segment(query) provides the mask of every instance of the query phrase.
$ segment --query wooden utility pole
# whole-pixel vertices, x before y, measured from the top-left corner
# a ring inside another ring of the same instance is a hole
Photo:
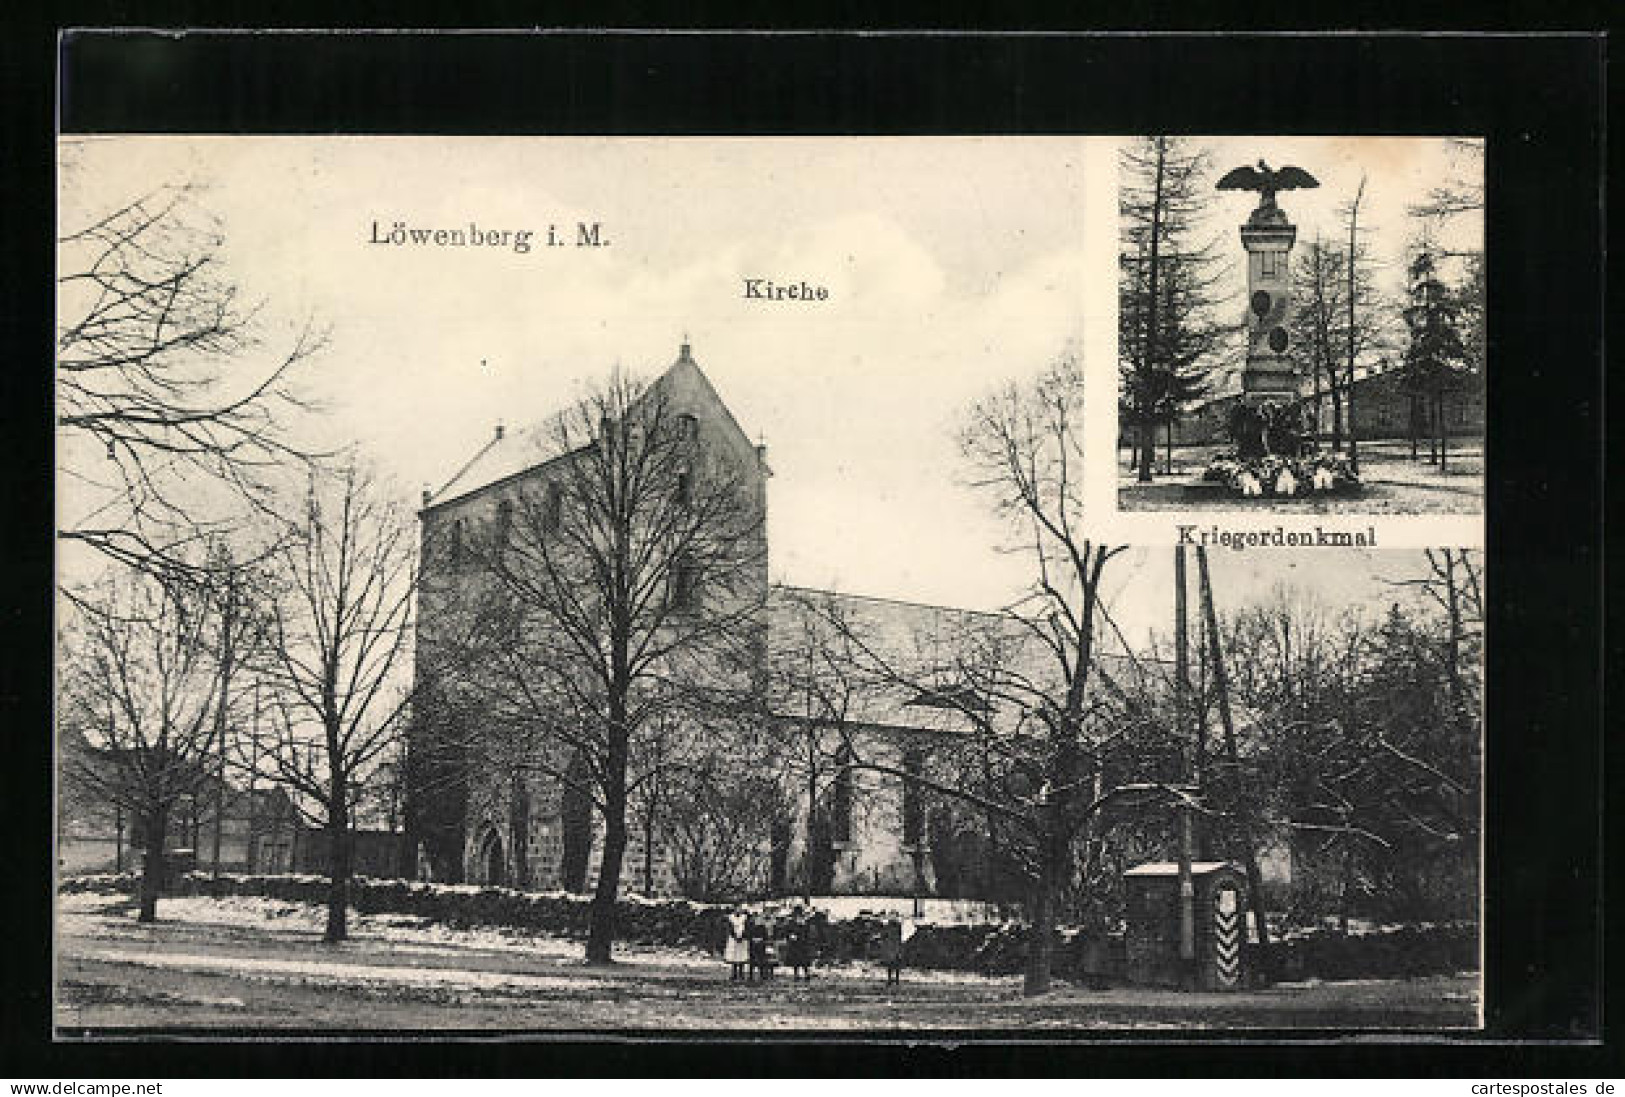
[[[245,844],[246,871],[250,874],[257,872],[258,854],[256,783],[257,768],[260,763],[259,750],[260,684],[257,677],[254,683],[249,754],[249,764],[247,780],[247,828]]]
[[[1207,636],[1206,648],[1210,655],[1214,686],[1224,737],[1225,756],[1233,770],[1239,767],[1239,754],[1228,693],[1228,681],[1212,593],[1212,587],[1205,547],[1198,545],[1196,551],[1202,608]],[[1241,841],[1244,865],[1248,880],[1249,901],[1254,915],[1256,941],[1261,947],[1269,944],[1263,896],[1261,870],[1258,862],[1251,817],[1241,819]]]
[[[1193,751],[1188,736],[1188,637],[1186,603],[1186,574],[1184,546],[1175,545],[1175,705],[1176,739],[1182,759],[1180,779],[1189,794]],[[1192,824],[1189,803],[1182,799],[1178,806],[1178,830],[1179,954],[1182,981],[1187,989],[1196,989],[1196,971],[1194,905],[1194,883],[1192,873]]]

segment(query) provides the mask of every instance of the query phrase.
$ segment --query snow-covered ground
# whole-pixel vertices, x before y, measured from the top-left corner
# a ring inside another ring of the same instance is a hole
[[[841,895],[812,897],[811,907],[824,913],[832,920],[848,919],[863,914],[882,916],[912,917],[915,900],[907,896],[884,896]],[[997,924],[1007,921],[994,904],[971,900],[925,898],[921,900],[923,914],[919,922],[939,925],[974,924]],[[793,898],[762,903],[751,904],[751,909],[771,908],[786,911],[800,905],[801,900]]]
[[[346,1030],[579,1031],[866,1029],[1363,1028],[1471,1027],[1477,1016],[1477,977],[1297,984],[1229,994],[1191,994],[1133,986],[1094,991],[1058,983],[1056,992],[1039,1000],[1022,998],[1019,977],[987,978],[964,973],[907,971],[901,985],[888,985],[881,970],[867,963],[819,967],[812,982],[734,983],[718,958],[699,949],[619,945],[614,966],[587,966],[580,941],[494,928],[457,929],[402,915],[353,915],[350,940],[338,945],[323,944],[324,907],[255,897],[163,899],[157,923],[139,923],[133,902],[124,896],[83,894],[58,897],[56,1002],[63,1034],[134,1026],[241,1031],[306,1030],[327,1033]]]
[[[349,927],[351,942],[405,946],[419,956],[467,954],[471,950],[576,965],[583,959],[583,941],[499,927],[457,928],[413,916],[393,914],[361,914],[351,909]],[[320,934],[325,927],[326,907],[259,897],[235,896],[217,898],[182,896],[162,899],[159,908],[160,920],[194,926]],[[137,921],[134,906],[103,895],[85,893],[58,897],[58,932],[92,940],[145,939],[151,930]],[[720,958],[704,949],[617,943],[616,958],[622,965],[726,972]],[[911,970],[909,980],[947,984],[994,985],[1013,982],[1012,977],[986,977],[968,972]],[[862,980],[884,979],[884,968],[864,960],[818,969],[823,977]],[[285,968],[289,975],[301,974],[303,965],[294,962]],[[121,962],[141,962],[121,952]]]

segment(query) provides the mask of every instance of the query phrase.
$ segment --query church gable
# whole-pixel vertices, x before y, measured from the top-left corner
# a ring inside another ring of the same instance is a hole
[[[571,413],[567,410],[531,426],[512,431],[498,427],[493,437],[439,489],[425,494],[423,502],[426,513],[543,472],[548,467],[571,456],[559,452],[558,430],[560,418]],[[738,468],[753,473],[766,473],[758,451],[692,356],[690,345],[683,343],[673,364],[650,384],[640,402],[656,398],[668,401],[665,414],[693,415],[705,437]]]

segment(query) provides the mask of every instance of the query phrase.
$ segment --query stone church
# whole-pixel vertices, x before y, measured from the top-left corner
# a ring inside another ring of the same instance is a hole
[[[748,881],[735,892],[750,895],[794,893],[809,876],[816,892],[906,895],[973,891],[965,870],[944,864],[943,836],[931,832],[946,826],[948,808],[906,775],[921,771],[931,740],[954,735],[955,707],[917,690],[897,688],[867,694],[840,713],[845,741],[860,733],[889,771],[842,765],[841,749],[811,735],[823,769],[776,764],[780,757],[791,759],[817,723],[795,691],[769,689],[768,735],[774,763],[758,767],[775,780],[786,812],[753,839]],[[549,890],[590,891],[599,872],[603,823],[588,797],[534,772],[487,771],[465,755],[423,764],[439,715],[427,704],[416,716],[411,746],[420,756],[415,778],[409,778],[408,827],[420,878]],[[420,514],[424,547],[419,613],[421,678],[422,646],[443,631],[470,578],[459,574],[443,546],[459,544],[481,525],[503,520],[517,491],[548,495],[561,457],[547,458],[527,432],[497,430],[493,438],[438,491],[426,492]],[[765,620],[764,673],[807,644],[808,637],[832,620],[844,621],[871,651],[911,652],[968,626],[1001,627],[997,615],[770,583],[765,521],[761,522],[761,568],[752,578]],[[730,455],[745,472],[740,488],[765,515],[769,477],[765,446],[753,445],[684,344],[672,366],[650,386],[711,446]],[[621,883],[625,893],[659,895],[689,893],[677,850],[656,812],[630,822]]]

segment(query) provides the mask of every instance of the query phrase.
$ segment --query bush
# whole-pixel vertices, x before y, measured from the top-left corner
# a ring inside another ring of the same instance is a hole
[[[1345,935],[1324,927],[1295,933],[1271,945],[1269,966],[1279,979],[1291,981],[1313,979],[1328,980],[1410,978],[1479,969],[1478,930],[1473,923],[1442,923],[1395,927],[1367,933]]]

